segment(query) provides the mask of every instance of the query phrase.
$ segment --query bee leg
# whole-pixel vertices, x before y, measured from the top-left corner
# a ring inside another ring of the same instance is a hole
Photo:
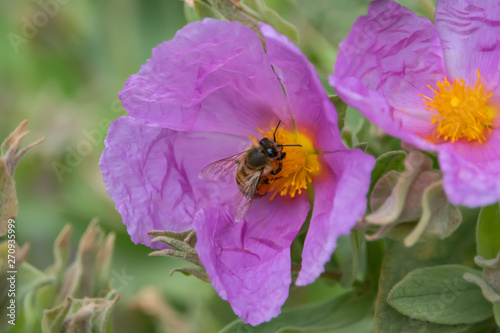
[[[286,152],[283,152],[280,157],[276,159],[276,160],[280,161],[284,159],[286,155]]]
[[[273,175],[277,175],[282,169],[282,164],[280,161],[278,169],[275,171],[274,171],[269,172]]]

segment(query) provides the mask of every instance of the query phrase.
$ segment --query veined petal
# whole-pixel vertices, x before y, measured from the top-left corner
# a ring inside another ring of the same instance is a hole
[[[456,205],[464,205],[470,207],[477,207],[491,204],[500,201],[500,152],[498,147],[500,147],[500,131],[493,131],[486,142],[482,144],[461,141],[453,143],[444,144],[439,146],[439,161],[443,176],[444,189],[451,202]]]
[[[130,77],[119,95],[125,108],[131,116],[178,131],[212,131],[240,135],[258,134],[256,127],[265,124],[276,124],[279,118],[286,124],[292,122],[285,96],[266,56],[259,38],[253,31],[236,22],[230,22],[211,19],[206,19],[202,21],[189,24],[179,31],[172,40],[158,45],[153,51],[153,55],[137,74]]]
[[[360,150],[345,150],[330,154],[321,154],[321,159],[328,168],[320,178],[313,181],[314,197],[314,205],[308,233],[306,237],[302,254],[302,268],[295,284],[302,286],[313,282],[324,270],[324,265],[329,261],[336,246],[336,239],[342,235],[348,235],[359,218],[364,214],[367,202],[366,195],[370,186],[371,172],[375,163],[375,159]]]
[[[179,232],[192,228],[192,221],[197,210],[208,205],[213,205],[231,201],[238,190],[235,183],[213,182],[199,179],[198,175],[203,167],[222,158],[238,153],[239,146],[247,144],[249,139],[226,134],[202,132],[195,133],[173,131],[126,116],[117,119],[110,127],[105,143],[106,147],[101,156],[100,165],[108,193],[113,200],[134,243],[140,243],[153,247],[147,232],[157,229]]]
[[[299,131],[312,139],[318,150],[332,151],[345,148],[341,140],[337,125],[337,114],[334,106],[326,94],[319,78],[313,66],[296,45],[285,36],[278,33],[269,25],[261,24],[260,28],[266,40],[267,52],[269,60],[273,66],[275,72],[284,87],[290,106],[295,124]]]
[[[436,82],[443,79],[445,75],[442,51],[437,31],[428,19],[417,17],[414,13],[394,2],[386,1],[378,1],[370,3],[368,15],[360,17],[355,23],[348,37],[341,43],[334,74],[330,78],[330,82],[335,88],[340,97],[350,105],[358,109],[368,118],[390,134],[403,139],[424,149],[430,147],[421,137],[430,132],[432,128],[428,113],[420,94],[427,95],[431,92],[427,85],[435,86]]]
[[[470,87],[477,82],[477,70],[480,70],[481,75],[489,90],[495,92],[496,101],[500,100],[498,90],[500,79],[500,3],[496,1],[466,0],[439,0],[437,4],[435,22],[443,47],[445,61],[448,75],[452,79],[462,78]]]
[[[247,323],[254,325],[267,321],[279,314],[281,308],[288,296],[291,279],[291,269],[290,246],[306,218],[309,208],[308,196],[303,194],[293,199],[278,197],[271,202],[266,198],[255,200],[244,221],[235,224],[231,207],[210,207],[199,211],[194,220],[194,225],[198,238],[196,249],[215,289],[221,297],[230,303],[235,313]]]

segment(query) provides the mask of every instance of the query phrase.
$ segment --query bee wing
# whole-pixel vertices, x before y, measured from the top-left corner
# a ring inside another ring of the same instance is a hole
[[[260,180],[262,173],[262,171],[256,173],[247,181],[244,191],[240,191],[236,196],[234,200],[234,217],[236,222],[242,221],[246,215],[250,207],[252,202]]]
[[[234,178],[238,167],[238,164],[242,156],[246,152],[242,152],[237,154],[217,161],[210,164],[201,170],[201,171],[198,177],[202,179],[213,180],[219,181],[218,180],[226,181]]]

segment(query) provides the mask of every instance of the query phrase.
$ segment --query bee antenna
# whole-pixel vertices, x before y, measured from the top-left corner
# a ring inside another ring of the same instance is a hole
[[[281,120],[279,120],[278,125],[277,125],[275,130],[273,134],[273,137],[275,143],[276,141],[276,133],[281,122]]]
[[[302,145],[298,144],[294,145],[278,145],[278,147],[282,147],[295,146],[302,147]]]

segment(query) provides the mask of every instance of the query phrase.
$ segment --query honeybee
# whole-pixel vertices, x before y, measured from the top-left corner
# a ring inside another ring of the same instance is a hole
[[[280,120],[273,134],[273,140],[267,137],[262,138],[259,142],[253,144],[243,152],[237,154],[210,164],[201,170],[199,177],[203,179],[214,180],[227,180],[229,175],[233,175],[240,191],[236,196],[234,200],[234,217],[236,222],[242,221],[250,208],[253,199],[263,196],[257,193],[260,187],[267,182],[266,175],[278,175],[282,170],[282,161],[286,156],[286,152],[283,152],[283,147],[292,146],[301,147],[301,145],[285,145],[279,144],[276,140],[276,133],[281,122]],[[280,161],[275,171],[273,167],[273,161]]]

